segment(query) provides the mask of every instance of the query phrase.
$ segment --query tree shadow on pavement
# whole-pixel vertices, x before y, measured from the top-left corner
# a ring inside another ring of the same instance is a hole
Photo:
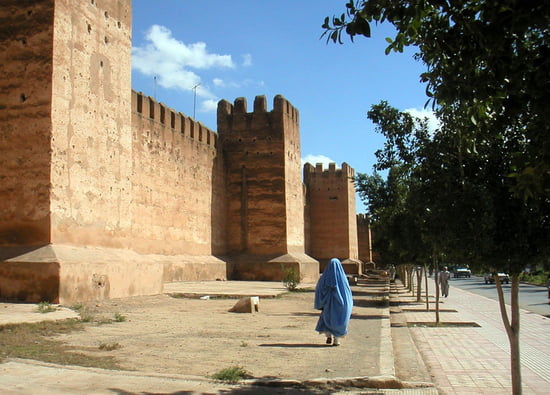
[[[228,391],[223,390],[219,392],[219,394],[228,395],[234,395],[257,394],[265,394],[269,395],[280,394],[290,395],[309,394],[315,395],[320,394],[329,394],[334,392],[332,391],[324,391],[305,388],[285,387],[273,387],[259,386],[253,385],[251,386],[243,387],[236,389]]]
[[[389,305],[389,301],[387,300],[369,300],[359,299],[355,299],[353,300],[355,308],[356,307],[366,307],[364,308],[373,307],[388,307]]]
[[[389,319],[390,317],[386,315],[368,315],[356,314],[352,314],[351,319],[371,320]]]
[[[291,343],[271,343],[267,344],[259,344],[260,347],[277,347],[298,348],[319,348],[330,347],[325,344],[315,344],[307,343],[309,344]]]

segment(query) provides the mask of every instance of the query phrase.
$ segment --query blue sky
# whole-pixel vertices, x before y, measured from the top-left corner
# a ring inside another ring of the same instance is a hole
[[[274,96],[281,93],[300,111],[301,157],[313,164],[335,162],[339,168],[344,161],[360,173],[372,173],[376,150],[382,147],[384,141],[365,115],[371,106],[385,100],[400,110],[409,110],[414,114],[424,114],[425,86],[419,82],[419,76],[426,68],[413,59],[414,50],[410,49],[402,54],[385,55],[386,37],[393,36],[392,26],[383,24],[373,27],[371,39],[357,37],[353,43],[346,37],[343,45],[326,43],[321,26],[326,16],[340,15],[344,11],[345,0],[234,0],[157,0],[133,0],[132,69],[132,87],[189,116],[216,131],[216,107],[219,100],[224,99],[233,102],[236,97],[246,97],[251,112],[255,95],[266,95],[270,111]],[[358,212],[363,212],[362,203],[358,202]]]

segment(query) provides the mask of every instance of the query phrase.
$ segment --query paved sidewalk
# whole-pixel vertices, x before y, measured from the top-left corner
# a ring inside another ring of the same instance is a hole
[[[431,312],[425,312],[425,302],[421,304],[414,303],[416,299],[406,292],[399,282],[392,290],[399,296],[401,310],[409,324],[419,322],[418,326],[411,328],[411,333],[437,388],[444,394],[500,394],[511,393],[510,359],[509,344],[500,313],[498,302],[451,286],[449,297],[441,299],[440,322],[475,323],[480,327],[465,326],[459,327],[422,327],[421,322],[435,322],[434,304],[430,303]],[[520,341],[523,394],[550,394],[550,319],[521,309],[520,328]],[[429,278],[430,295],[434,295],[434,280]]]

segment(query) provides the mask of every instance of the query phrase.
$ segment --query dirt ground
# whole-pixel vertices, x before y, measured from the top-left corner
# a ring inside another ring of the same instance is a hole
[[[116,313],[123,315],[126,321],[90,326],[84,331],[60,335],[58,339],[83,352],[101,356],[112,355],[119,362],[121,369],[128,370],[207,377],[225,368],[239,366],[250,372],[254,378],[269,377],[304,379],[320,377],[346,377],[364,375],[373,376],[379,374],[378,367],[380,332],[380,321],[372,318],[380,317],[380,308],[368,302],[360,289],[355,289],[354,294],[355,304],[348,334],[343,340],[341,347],[329,347],[325,345],[325,338],[314,331],[319,314],[313,308],[314,292],[301,292],[286,294],[278,298],[260,299],[259,313],[232,313],[228,311],[238,299],[214,299],[204,300],[172,297],[167,295],[146,296],[111,300],[85,305],[85,309],[97,317],[113,318]],[[116,345],[120,347],[111,351],[101,350],[100,345]]]

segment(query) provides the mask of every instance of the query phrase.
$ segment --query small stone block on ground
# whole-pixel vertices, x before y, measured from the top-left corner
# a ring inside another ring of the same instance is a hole
[[[253,296],[251,297],[245,297],[240,299],[228,312],[243,313],[253,313],[259,311],[259,296]]]

